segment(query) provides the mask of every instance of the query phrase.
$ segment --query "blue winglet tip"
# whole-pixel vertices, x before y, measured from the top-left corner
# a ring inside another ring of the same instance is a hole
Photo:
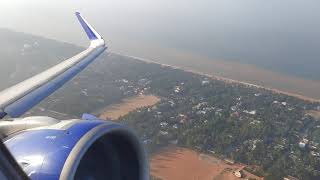
[[[98,38],[94,32],[83,18],[80,14],[80,12],[75,12],[75,14],[77,17],[80,23],[87,35],[90,40],[93,40],[98,39]]]

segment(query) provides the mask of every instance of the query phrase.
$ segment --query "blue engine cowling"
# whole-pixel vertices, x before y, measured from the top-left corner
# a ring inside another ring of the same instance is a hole
[[[114,122],[98,120],[69,120],[61,121],[47,117],[31,117],[13,121],[18,125],[13,126],[19,128],[6,128],[13,130],[12,135],[6,137],[4,142],[7,147],[28,176],[32,179],[111,179],[109,180],[117,179],[121,180],[132,179],[149,179],[149,172],[147,160],[144,150],[136,136],[128,129]],[[48,122],[45,126],[42,124],[37,124],[37,122]],[[28,130],[28,126],[34,127]],[[29,120],[35,120],[33,123]]]

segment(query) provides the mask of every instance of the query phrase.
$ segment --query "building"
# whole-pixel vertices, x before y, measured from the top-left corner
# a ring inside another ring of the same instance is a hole
[[[236,161],[226,158],[223,160],[225,161],[229,164],[233,165],[235,162]]]
[[[299,147],[303,149],[304,147],[305,149],[306,144],[302,142],[299,142]]]
[[[201,82],[202,86],[210,85],[209,84],[210,82],[208,80],[204,80]]]
[[[245,110],[243,112],[251,115],[255,115],[256,114],[256,110],[251,111]]]
[[[301,148],[305,148],[309,141],[308,139],[304,138],[299,142],[299,147]]]
[[[234,175],[239,178],[240,178],[244,177],[243,171],[241,170],[236,170],[235,172],[234,170]]]
[[[298,178],[291,176],[286,176],[288,177],[284,177],[283,180],[300,180]]]

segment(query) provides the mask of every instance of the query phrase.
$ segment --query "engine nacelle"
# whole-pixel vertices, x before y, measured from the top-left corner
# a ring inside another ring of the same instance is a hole
[[[132,180],[149,179],[149,171],[147,159],[144,150],[137,137],[128,129],[114,122],[98,120],[67,120],[61,121],[47,117],[29,117],[22,119],[18,119],[11,122],[4,122],[10,124],[14,123],[19,125],[11,125],[11,128],[6,127],[12,135],[6,137],[4,142],[7,147],[28,176],[32,179],[89,179]],[[43,122],[48,122],[49,125],[43,126]],[[26,127],[33,127],[31,130]],[[38,126],[36,122],[41,122]]]

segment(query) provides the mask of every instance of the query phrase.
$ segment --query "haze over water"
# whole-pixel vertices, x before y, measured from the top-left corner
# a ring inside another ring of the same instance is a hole
[[[306,79],[320,80],[320,20],[319,1],[315,0],[271,0],[267,1],[247,0],[162,0],[155,1],[147,0],[92,0],[88,1],[82,0],[71,1],[63,0],[52,1],[48,0],[12,0],[0,2],[0,26],[22,32],[30,33],[86,46],[87,40],[72,13],[79,11],[98,29],[108,42],[111,50],[135,56],[151,58],[165,63],[175,60],[181,64],[184,59],[175,59],[179,53],[179,57],[190,55],[211,60],[219,60],[219,62],[233,62],[253,65],[276,72]],[[201,63],[201,58],[194,58],[194,67]]]

